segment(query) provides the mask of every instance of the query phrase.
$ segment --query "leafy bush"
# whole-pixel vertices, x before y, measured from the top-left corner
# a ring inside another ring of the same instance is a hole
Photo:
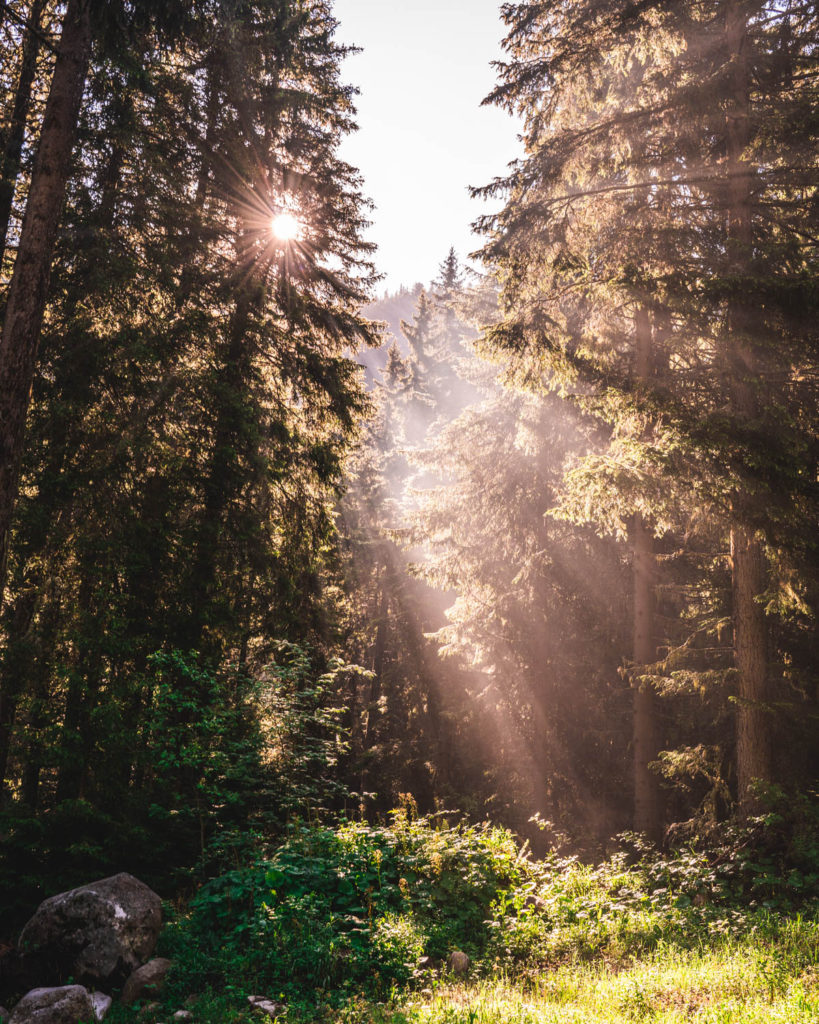
[[[318,993],[366,992],[381,996],[424,972],[423,956],[440,960],[457,947],[480,959],[492,939],[490,920],[499,894],[511,893],[522,884],[528,868],[510,832],[488,826],[451,826],[426,819],[413,820],[407,811],[397,812],[389,828],[346,822],[335,829],[297,825],[271,859],[250,869],[232,872],[206,885],[192,903],[189,916],[178,924],[168,943],[179,965],[176,984],[186,991],[211,988],[282,993],[294,1000],[312,999]]]
[[[639,836],[622,836],[627,849],[596,868],[553,854],[529,866],[529,878],[523,888],[498,901],[493,925],[496,937],[492,952],[497,962],[510,966],[526,963],[532,968],[566,959],[589,958],[603,954],[611,958],[641,955],[669,942],[684,948],[695,948],[720,935],[730,937],[777,928],[778,914],[801,914],[810,920],[819,917],[819,804],[814,793],[788,797],[773,790],[768,795],[770,811],[748,821],[728,823],[710,831],[706,838],[666,853],[645,844]]]
[[[413,820],[408,808],[396,813],[389,827],[345,822],[335,828],[298,824],[269,859],[245,870],[231,872],[205,885],[167,938],[167,951],[177,961],[175,999],[191,991],[240,996],[255,993],[285,997],[291,1006],[326,1001],[337,1005],[354,996],[384,999],[409,985],[425,983],[451,950],[461,948],[473,959],[478,973],[500,969],[519,975],[540,976],[544,967],[602,958],[622,962],[671,949],[696,951],[714,943],[754,936],[760,947],[782,945],[788,922],[782,912],[802,915],[802,938],[793,956],[808,965],[819,956],[815,878],[811,870],[811,810],[791,804],[802,825],[769,816],[711,835],[711,846],[661,854],[629,837],[631,847],[596,867],[554,853],[533,861],[507,831],[489,826],[449,825],[439,818]]]

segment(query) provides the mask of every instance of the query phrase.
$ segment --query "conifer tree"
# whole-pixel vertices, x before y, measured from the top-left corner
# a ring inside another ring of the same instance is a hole
[[[111,819],[138,829],[157,827],[148,810],[165,810],[177,865],[197,855],[200,827],[189,815],[174,820],[171,800],[196,800],[196,779],[180,764],[163,792],[164,735],[155,718],[171,690],[179,695],[174,730],[198,707],[203,723],[227,715],[244,737],[253,735],[254,689],[286,642],[318,643],[327,658],[332,601],[322,592],[333,542],[333,506],[341,464],[366,401],[349,350],[374,338],[358,311],[371,280],[370,247],[360,239],[366,211],[357,172],[336,155],[340,137],[353,126],[352,91],[339,80],[344,49],[333,40],[335,23],[326,4],[271,3],[228,5],[215,26],[208,12],[192,18],[181,36],[167,34],[148,17],[132,34],[94,52],[49,296],[39,373],[35,377],[23,471],[24,486],[15,517],[0,677],[0,769],[18,799],[11,816],[55,810],[54,856],[59,856],[59,820],[81,798],[89,809],[85,829]],[[301,219],[302,238],[275,241],[270,222],[284,206]],[[258,760],[253,784],[229,806],[256,806],[274,786],[260,781]]]
[[[772,666],[764,607],[772,588],[762,549],[811,545],[805,512],[816,505],[810,420],[815,402],[801,382],[815,364],[815,333],[808,325],[815,299],[803,286],[815,266],[814,245],[803,232],[811,215],[802,203],[817,185],[814,132],[806,113],[815,104],[808,67],[816,14],[806,4],[722,3],[703,11],[661,0],[636,8],[594,0],[560,8],[537,2],[505,5],[510,59],[493,99],[525,117],[527,153],[510,178],[494,187],[509,194],[485,254],[502,267],[506,320],[491,336],[499,349],[532,355],[532,381],[563,389],[611,423],[619,470],[608,474],[606,504],[631,517],[639,511],[661,533],[686,505],[703,504],[732,537],[734,658],[737,681],[737,794],[744,808],[752,807],[751,779],[770,780]],[[641,307],[662,325],[660,357],[669,370],[648,383],[634,369],[627,321]],[[635,436],[627,425],[636,416],[655,423],[649,435]],[[792,126],[785,139],[775,131],[783,117]],[[601,505],[593,515],[601,523],[612,516]]]

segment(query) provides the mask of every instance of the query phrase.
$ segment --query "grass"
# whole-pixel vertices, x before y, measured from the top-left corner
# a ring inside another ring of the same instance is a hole
[[[390,1006],[361,1002],[350,1004],[339,1017],[341,1024],[632,1024],[639,1021],[666,1024],[815,1024],[819,1019],[819,968],[803,955],[818,940],[816,925],[786,927],[782,945],[749,939],[722,941],[717,947],[694,950],[659,948],[652,955],[626,964],[605,962],[568,964],[521,982],[507,977],[489,977],[461,984],[442,983]]]
[[[280,1024],[457,1024],[636,1024],[815,1024],[819,1019],[819,921],[799,917],[771,919],[743,936],[704,936],[693,949],[662,941],[650,952],[624,956],[568,959],[556,967],[525,965],[521,973],[512,974],[484,965],[462,982],[429,974],[415,990],[395,990],[382,1001],[355,995],[340,1007],[327,1003],[290,1005]],[[249,1009],[243,993],[205,994],[193,1007],[193,1024],[269,1024],[266,1017]],[[124,1024],[135,1019],[133,1012],[117,1008],[109,1024]],[[173,1007],[166,1005],[159,1013],[138,1019],[172,1021]]]

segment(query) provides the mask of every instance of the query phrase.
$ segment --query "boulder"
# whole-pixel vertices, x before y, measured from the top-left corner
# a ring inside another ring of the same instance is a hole
[[[11,1015],[9,1024],[90,1024],[94,1019],[94,1011],[89,993],[84,987],[76,985],[54,988],[38,988],[31,991],[17,1003]]]
[[[149,998],[153,1000],[163,990],[168,972],[171,966],[171,961],[165,958],[157,957],[138,968],[129,976],[122,990],[120,999],[123,1004],[129,1004]]]
[[[161,900],[150,888],[129,874],[122,873],[52,897],[44,901],[22,931],[18,946],[25,958],[37,958],[45,976],[62,978],[69,975],[76,979],[96,982],[120,982],[150,957],[156,945],[161,927]]]
[[[102,1022],[110,1009],[113,1001],[111,996],[101,992],[91,992],[90,998],[95,1018],[97,1022]]]
[[[458,950],[451,952],[447,960],[447,968],[449,972],[458,976],[463,976],[468,972],[471,961],[467,954],[461,951]]]

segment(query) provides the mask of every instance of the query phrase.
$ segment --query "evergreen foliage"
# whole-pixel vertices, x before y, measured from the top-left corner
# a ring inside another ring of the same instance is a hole
[[[217,0],[165,3],[17,0],[0,6],[0,868],[0,944],[42,895],[122,869],[192,901],[173,932],[179,986],[203,986],[232,1013],[230,990],[280,989],[309,1012],[359,992],[379,1000],[430,980],[429,962],[461,946],[485,969],[535,972],[570,957],[652,955],[664,944],[690,949],[716,928],[738,941],[788,931],[779,914],[809,913],[817,898],[816,816],[819,551],[816,55],[817,9],[806,0],[516,2],[501,7],[509,34],[492,101],[522,117],[524,153],[506,177],[479,191],[503,204],[482,222],[486,277],[466,271],[451,248],[433,280],[372,301],[376,277],[360,174],[338,155],[356,116],[330,0]],[[491,816],[545,856],[531,861],[503,828],[475,825]],[[615,834],[628,829],[633,857],[612,855]],[[548,836],[563,835],[573,857],[550,851]],[[293,219],[293,238],[276,234],[280,214]]]

